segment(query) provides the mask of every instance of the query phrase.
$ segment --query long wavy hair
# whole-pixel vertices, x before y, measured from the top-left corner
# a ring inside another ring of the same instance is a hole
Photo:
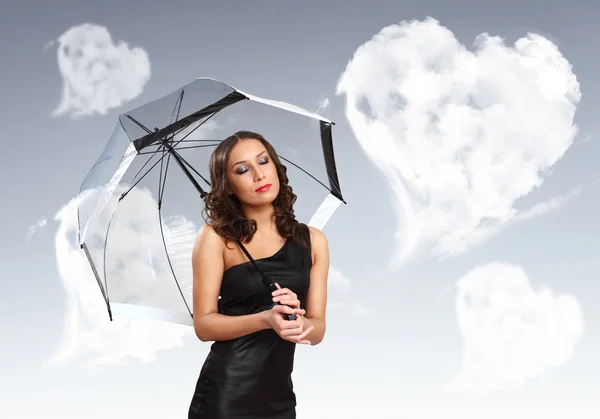
[[[294,204],[297,198],[288,182],[287,169],[281,162],[273,146],[260,134],[249,131],[238,131],[221,142],[212,153],[209,163],[211,189],[205,197],[205,207],[203,211],[203,217],[206,222],[211,225],[218,234],[227,241],[240,241],[246,244],[251,240],[256,230],[256,221],[248,219],[244,213],[239,199],[233,194],[228,193],[230,188],[227,176],[227,163],[233,147],[240,141],[248,139],[254,139],[259,141],[263,144],[276,168],[280,186],[279,192],[272,204],[274,208],[276,226],[281,236],[294,241],[305,248],[310,249],[310,238],[308,226],[296,220],[294,212]]]

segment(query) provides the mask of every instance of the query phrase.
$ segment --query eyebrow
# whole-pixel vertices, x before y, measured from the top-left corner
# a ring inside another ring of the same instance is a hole
[[[246,160],[242,160],[237,162],[232,165],[232,168],[239,164],[248,162]],[[256,157],[258,157],[267,152],[266,150],[265,150],[261,152],[256,155]]]

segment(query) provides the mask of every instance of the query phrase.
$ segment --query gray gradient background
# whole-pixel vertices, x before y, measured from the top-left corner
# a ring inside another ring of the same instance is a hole
[[[62,332],[66,300],[56,267],[54,248],[54,214],[77,193],[81,181],[104,146],[118,113],[160,96],[199,76],[212,76],[259,96],[282,99],[312,110],[323,96],[332,101],[326,116],[336,121],[336,156],[348,206],[341,207],[327,226],[332,263],[351,279],[347,304],[361,303],[367,310],[362,316],[331,308],[326,341],[317,348],[299,348],[295,376],[301,417],[328,417],[328,412],[347,417],[418,418],[591,418],[600,415],[600,367],[596,359],[600,352],[598,235],[599,185],[592,182],[600,179],[597,104],[600,99],[598,76],[599,6],[591,1],[560,2],[556,1],[411,1],[227,1],[217,2],[104,1],[93,5],[70,1],[2,1],[0,19],[0,93],[3,146],[0,155],[0,174],[3,204],[0,208],[4,239],[0,245],[0,418],[183,418],[207,347],[190,335],[184,347],[158,353],[156,363],[108,367],[92,373],[80,369],[76,362],[48,371],[39,366],[56,345]],[[394,218],[385,183],[356,143],[343,112],[343,97],[334,95],[338,78],[357,47],[384,27],[407,19],[421,19],[434,16],[467,46],[482,31],[501,36],[511,42],[531,31],[551,38],[574,67],[583,95],[575,120],[589,141],[573,146],[558,164],[546,190],[564,191],[581,184],[584,191],[563,208],[504,231],[470,253],[441,263],[410,265],[392,277],[380,277],[391,253]],[[444,387],[460,369],[462,345],[455,318],[453,295],[444,291],[473,266],[499,258],[523,265],[531,279],[576,296],[584,311],[584,337],[566,363],[526,382],[523,388],[498,391],[486,396],[448,394]],[[61,85],[54,48],[44,51],[44,45],[72,26],[88,21],[107,26],[114,39],[145,48],[152,62],[152,77],[141,96],[108,114],[74,121],[49,116],[60,99]],[[48,225],[28,241],[27,227],[40,217],[48,217]]]

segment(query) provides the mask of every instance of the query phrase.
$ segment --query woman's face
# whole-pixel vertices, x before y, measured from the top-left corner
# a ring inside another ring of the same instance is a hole
[[[227,176],[231,190],[229,192],[234,194],[243,204],[251,206],[259,206],[272,203],[279,193],[280,186],[275,164],[271,159],[265,147],[259,140],[253,139],[243,139],[234,146],[230,154],[227,164]]]

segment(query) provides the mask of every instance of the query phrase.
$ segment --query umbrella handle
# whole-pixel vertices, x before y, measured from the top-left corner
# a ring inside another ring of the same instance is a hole
[[[263,282],[269,291],[272,292],[276,290],[276,288],[273,282],[266,278],[262,272],[256,267],[259,272],[263,277]],[[296,315],[294,314],[284,314],[283,316],[285,320],[287,320],[291,321],[296,320]],[[278,302],[275,304],[277,304],[281,305],[282,304]]]

